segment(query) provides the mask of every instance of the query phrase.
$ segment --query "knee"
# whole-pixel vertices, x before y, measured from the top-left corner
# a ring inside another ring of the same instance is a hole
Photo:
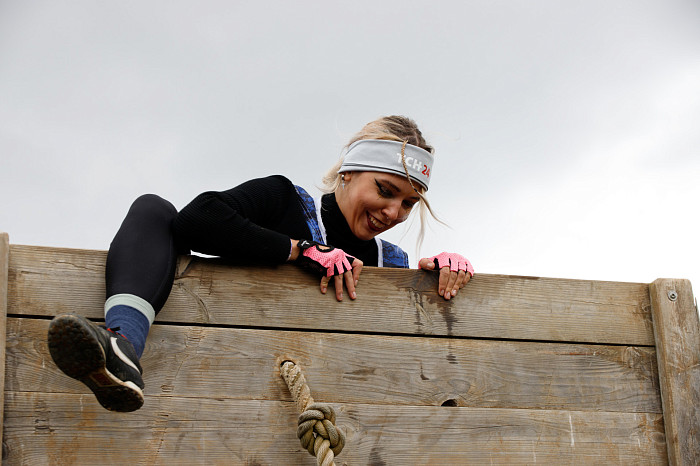
[[[142,218],[161,219],[170,222],[177,214],[177,209],[167,200],[155,194],[145,194],[140,196],[133,202],[129,211],[129,215]]]

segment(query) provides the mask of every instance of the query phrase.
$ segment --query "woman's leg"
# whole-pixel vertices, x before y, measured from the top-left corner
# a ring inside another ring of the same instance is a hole
[[[106,270],[107,293],[106,312],[106,329],[80,316],[69,314],[58,316],[51,321],[48,334],[48,346],[54,362],[65,374],[82,382],[92,390],[98,400],[106,409],[123,412],[133,411],[140,408],[144,403],[142,371],[139,361],[151,323],[166,301],[173,283],[177,254],[170,228],[177,212],[169,202],[155,195],[145,195],[138,198],[132,205],[110,248]]]
[[[143,351],[147,334],[155,316],[164,305],[172,288],[177,258],[177,251],[172,232],[172,223],[177,214],[175,207],[168,201],[152,194],[148,194],[140,197],[134,202],[110,246],[106,267],[106,290],[105,319],[108,328],[116,329],[132,342],[139,358]]]

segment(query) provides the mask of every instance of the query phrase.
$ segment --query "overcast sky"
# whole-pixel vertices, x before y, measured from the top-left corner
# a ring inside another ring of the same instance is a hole
[[[452,249],[469,257],[478,272],[619,281],[650,282],[659,277],[688,278],[700,287],[700,2],[695,0],[471,1],[249,1],[62,1],[2,0],[0,8],[0,229],[9,233],[11,243],[106,250],[133,199],[146,191],[159,194],[181,208],[201,191],[227,189],[251,178],[280,173],[312,191],[348,141],[365,123],[383,115],[402,114],[414,118],[437,151],[429,198],[450,229],[434,224],[420,253],[421,257]],[[405,235],[402,227],[384,236],[407,249],[415,266],[415,227]]]

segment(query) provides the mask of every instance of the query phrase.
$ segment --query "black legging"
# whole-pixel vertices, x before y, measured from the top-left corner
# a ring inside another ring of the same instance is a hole
[[[188,253],[190,251],[178,250],[172,230],[172,224],[178,212],[170,202],[154,194],[145,194],[135,200],[110,246],[107,258],[105,281],[107,298],[116,294],[126,293],[135,295],[149,302],[157,313],[161,310],[167,299],[173,283],[178,252]]]

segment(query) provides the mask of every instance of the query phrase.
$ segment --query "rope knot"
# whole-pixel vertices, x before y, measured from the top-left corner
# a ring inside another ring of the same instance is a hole
[[[300,440],[302,447],[317,458],[317,465],[322,466],[335,465],[334,457],[341,452],[345,444],[345,434],[335,426],[336,413],[330,405],[314,402],[304,376],[299,366],[291,361],[284,361],[280,368],[281,373],[301,413],[298,420],[297,436]]]
[[[319,456],[319,450],[330,449],[334,455],[338,455],[343,449],[345,442],[345,437],[342,431],[335,426],[335,411],[331,406],[321,403],[313,403],[308,406],[305,411],[300,414],[298,421],[297,435],[300,440],[302,447],[306,449],[311,455]],[[321,451],[321,456],[326,456],[325,451]]]

